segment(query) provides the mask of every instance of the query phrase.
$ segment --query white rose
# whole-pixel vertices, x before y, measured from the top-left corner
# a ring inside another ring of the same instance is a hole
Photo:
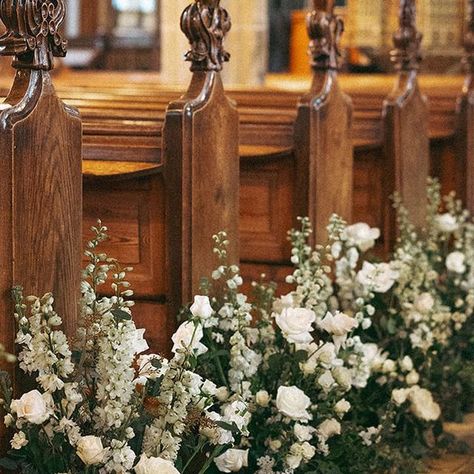
[[[28,444],[28,438],[27,440],[25,433],[22,431],[17,432],[19,433],[15,433],[10,443],[12,448],[16,450],[19,450]]]
[[[388,373],[395,372],[396,370],[396,365],[395,361],[391,360],[392,359],[387,359],[383,364],[382,368],[382,372],[384,373]]]
[[[335,382],[335,380],[333,376],[329,370],[326,370],[318,379],[317,381],[319,385],[320,385],[324,392],[328,393],[331,389]]]
[[[279,450],[281,448],[282,444],[283,443],[279,440],[277,439],[275,440],[270,440],[268,443],[268,445],[271,450],[275,452]]]
[[[371,228],[368,224],[364,223],[357,223],[347,227],[343,233],[343,237],[347,241],[349,245],[353,245],[358,247],[364,253],[375,245],[375,241],[380,237],[380,230],[377,228]]]
[[[350,411],[351,407],[351,403],[344,399],[340,399],[336,404],[334,408],[335,412],[339,415],[343,415]]]
[[[391,264],[386,263],[373,264],[365,261],[362,268],[358,273],[356,278],[359,283],[373,291],[379,293],[386,293],[394,284],[399,277],[399,272],[392,269]]]
[[[419,381],[420,378],[418,373],[414,370],[411,371],[411,372],[407,374],[406,379],[406,383],[409,385],[416,385]]]
[[[194,316],[203,320],[209,319],[213,315],[214,311],[207,296],[195,296],[194,301],[190,309],[191,312]]]
[[[333,315],[331,312],[328,312],[323,320],[318,323],[319,327],[333,336],[333,340],[336,347],[336,351],[338,351],[347,338],[347,334],[357,327],[358,323],[356,319],[348,316],[345,314],[338,311]]]
[[[351,388],[352,382],[352,375],[350,370],[345,367],[338,367],[333,370],[333,375],[336,381],[343,389],[348,390]]]
[[[268,407],[270,401],[270,397],[269,393],[265,390],[262,390],[256,393],[256,404],[262,407]]]
[[[313,341],[313,337],[310,333],[314,330],[312,326],[316,319],[316,315],[313,311],[303,308],[285,308],[280,314],[276,314],[275,319],[276,323],[281,330],[284,336],[290,343],[301,344],[308,344]]]
[[[446,259],[446,266],[449,271],[456,273],[461,274],[465,273],[466,269],[465,260],[465,255],[458,251],[456,251],[449,254]]]
[[[383,353],[381,348],[377,344],[373,343],[366,343],[363,347],[364,359],[371,369],[371,371],[380,371],[384,363],[388,356],[388,353]]]
[[[441,232],[450,233],[454,232],[459,229],[459,225],[455,217],[449,213],[446,213],[441,215],[436,216],[435,221],[438,228]]]
[[[410,389],[404,388],[400,389],[394,389],[392,392],[391,398],[397,406],[399,406],[406,402],[409,394],[410,393]]]
[[[76,446],[76,453],[85,465],[94,465],[102,463],[105,459],[106,451],[103,446],[101,439],[95,436],[85,436],[80,438]]]
[[[316,450],[314,446],[310,445],[308,442],[304,442],[301,446],[301,452],[303,456],[303,458],[307,461],[311,460],[315,455],[316,454]]]
[[[197,355],[200,355],[208,351],[207,347],[200,342],[203,337],[203,329],[200,324],[196,325],[191,321],[187,321],[181,325],[172,337],[173,345],[172,351],[176,353],[184,348],[193,352]]]
[[[426,421],[434,421],[438,419],[441,414],[441,410],[439,405],[434,401],[431,392],[416,385],[410,389],[409,398],[411,402],[411,410],[414,415],[419,418]]]
[[[414,304],[417,311],[418,311],[423,314],[429,313],[432,309],[433,307],[435,302],[433,297],[430,293],[424,292],[417,297]]]
[[[12,412],[16,413],[17,417],[26,419],[29,423],[39,425],[46,421],[50,415],[51,411],[48,406],[46,395],[42,395],[37,389],[24,394],[19,400],[13,400],[11,403],[11,408]]]
[[[277,393],[276,405],[279,411],[284,415],[292,419],[300,421],[309,421],[311,418],[311,414],[307,411],[311,404],[311,400],[309,398],[302,390],[295,386],[289,387],[280,386]]]
[[[136,474],[179,474],[179,472],[174,466],[172,462],[161,458],[151,457],[150,458],[143,454],[134,469]]]
[[[300,442],[309,441],[312,439],[313,434],[316,430],[312,427],[307,425],[302,425],[298,423],[296,423],[294,427],[294,433],[296,437]]]
[[[287,467],[293,471],[294,470],[298,469],[303,459],[302,460],[302,455],[300,455],[288,454],[285,459],[285,463]]]
[[[409,372],[413,370],[414,365],[412,360],[409,356],[405,356],[402,360],[400,364],[401,369],[405,372]]]
[[[223,454],[215,459],[215,463],[221,473],[222,472],[227,473],[240,471],[243,467],[248,467],[248,450],[230,449]]]
[[[341,426],[339,422],[337,420],[333,419],[328,419],[323,422],[319,425],[318,430],[319,434],[326,439],[328,439],[335,435],[340,435],[341,433]]]

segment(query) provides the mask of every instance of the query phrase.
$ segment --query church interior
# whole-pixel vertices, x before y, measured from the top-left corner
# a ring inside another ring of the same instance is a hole
[[[474,463],[474,0],[0,0],[0,154],[5,160],[0,182],[0,472],[188,474],[231,472],[258,474],[473,473]]]

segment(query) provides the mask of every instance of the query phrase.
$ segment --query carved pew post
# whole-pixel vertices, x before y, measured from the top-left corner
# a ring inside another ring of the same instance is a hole
[[[458,124],[457,133],[457,138],[460,169],[458,175],[458,180],[463,183],[462,193],[468,208],[471,212],[474,212],[474,80],[473,76],[474,72],[474,0],[469,0],[469,4],[467,20],[467,27],[465,41],[465,47],[466,53],[464,61],[466,66],[467,73],[462,95],[458,98],[457,115]]]
[[[394,191],[400,192],[414,222],[418,226],[423,225],[425,216],[426,182],[430,172],[430,158],[428,127],[429,116],[427,99],[421,93],[418,82],[418,72],[421,61],[421,50],[422,34],[418,32],[416,25],[416,0],[401,0],[400,15],[400,28],[394,35],[395,49],[390,53],[397,72],[397,79],[394,89],[384,102],[383,115],[384,137],[384,154],[389,174],[384,197],[384,207],[387,218],[385,225],[386,244],[389,245],[395,234],[394,214],[390,197]]]
[[[173,312],[181,304],[189,300],[198,289],[200,277],[209,275],[217,262],[213,251],[212,235],[222,230],[227,231],[230,239],[229,260],[238,263],[239,175],[239,119],[236,107],[225,95],[220,72],[230,56],[224,49],[222,41],[232,25],[227,11],[219,5],[220,0],[197,0],[185,9],[181,19],[181,27],[192,47],[185,58],[191,62],[192,80],[188,90],[180,99],[170,104],[166,113],[163,135],[164,169],[165,183],[168,188],[167,215],[169,293],[171,297],[170,306]]]
[[[338,79],[339,59],[339,44],[344,28],[343,20],[334,14],[334,0],[313,0],[314,10],[308,14],[307,24],[310,41],[309,51],[313,70],[313,81],[309,93],[300,99],[295,127],[295,145],[297,195],[296,209],[297,215],[310,216],[315,229],[314,241],[325,242],[327,238],[326,228],[331,215],[335,212],[350,221],[352,212],[353,176],[353,147],[351,135],[353,108],[351,99],[341,91]]]
[[[78,299],[80,291],[82,199],[81,145],[82,127],[78,113],[60,101],[52,84],[50,72],[53,67],[53,56],[65,56],[67,43],[59,35],[59,28],[64,19],[65,11],[63,0],[25,0],[21,3],[14,0],[0,0],[0,17],[7,30],[0,38],[0,55],[14,56],[13,65],[16,70],[16,76],[9,95],[0,107],[0,156],[2,160],[0,179],[0,313],[1,340],[12,351],[14,336],[13,306],[11,302],[11,287],[18,284],[24,285],[25,293],[40,295],[50,291],[54,292],[57,312],[64,318],[66,332],[72,333],[75,327]]]

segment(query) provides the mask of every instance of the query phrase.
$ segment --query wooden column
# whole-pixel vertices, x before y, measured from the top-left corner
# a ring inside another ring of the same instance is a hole
[[[163,133],[163,146],[165,166],[165,181],[167,188],[168,258],[169,290],[172,308],[191,299],[194,293],[198,291],[200,277],[209,275],[217,263],[213,250],[212,235],[222,230],[227,231],[232,244],[229,253],[230,262],[238,262],[239,176],[239,118],[235,105],[225,95],[220,72],[229,55],[224,49],[223,40],[232,25],[227,11],[219,5],[219,0],[199,0],[187,7],[181,17],[181,27],[192,47],[185,58],[191,62],[192,81],[185,95],[168,106]]]
[[[426,182],[430,172],[430,159],[428,127],[429,116],[427,100],[420,90],[418,82],[418,72],[421,61],[421,49],[422,35],[416,30],[416,0],[401,0],[400,15],[400,28],[394,35],[395,48],[391,54],[392,61],[395,65],[397,76],[395,87],[384,103],[383,114],[384,138],[384,153],[388,175],[386,180],[384,197],[385,201],[384,205],[386,218],[385,231],[387,246],[394,237],[394,214],[390,197],[395,190],[400,192],[415,224],[420,227],[425,222]]]
[[[459,164],[458,182],[463,183],[461,191],[466,203],[468,209],[474,214],[474,80],[473,76],[474,72],[474,0],[469,0],[466,35],[465,38],[465,52],[466,78],[462,94],[458,100],[457,114],[458,124],[457,135]]]
[[[311,217],[315,230],[315,241],[323,243],[327,238],[326,228],[331,215],[336,212],[346,219],[351,220],[353,182],[353,147],[351,135],[353,108],[350,98],[342,92],[338,79],[339,53],[339,44],[344,28],[343,21],[334,14],[334,0],[313,0],[314,10],[308,14],[307,23],[310,40],[309,49],[313,71],[313,82],[309,93],[300,99],[295,127],[295,151],[297,167],[297,215]]]
[[[66,44],[58,32],[65,15],[63,0],[50,1],[25,0],[21,3],[14,0],[0,0],[0,17],[8,30],[0,39],[0,55],[13,55],[16,74],[11,91],[0,108],[0,155],[2,162],[0,177],[0,340],[12,351],[15,329],[10,289],[15,285],[23,285],[26,295],[53,292],[56,299],[56,309],[63,319],[66,331],[71,334],[75,329],[80,291],[82,195],[81,149],[82,125],[77,111],[65,105],[57,96],[51,80],[50,72],[53,67],[53,56],[65,56]]]

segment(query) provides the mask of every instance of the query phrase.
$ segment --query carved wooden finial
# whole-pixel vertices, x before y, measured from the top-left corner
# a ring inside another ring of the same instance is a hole
[[[318,70],[338,69],[339,65],[340,51],[340,40],[344,30],[344,24],[342,19],[334,14],[334,0],[313,0],[313,10],[307,15],[307,28],[310,39],[309,52],[311,59],[311,65],[313,69]]]
[[[468,73],[474,73],[474,0],[469,0],[468,8],[467,13],[467,27],[464,44],[466,53],[465,60],[466,65]]]
[[[189,40],[192,49],[186,54],[186,60],[192,62],[191,71],[221,71],[225,62],[229,61],[230,57],[229,53],[225,51],[223,44],[224,38],[231,28],[231,21],[228,12],[220,6],[220,0],[195,0],[195,2],[187,7],[183,13],[181,19],[181,28]]]
[[[416,19],[416,0],[401,0],[400,13],[400,27],[393,37],[395,49],[391,53],[391,58],[397,69],[401,71],[409,71],[418,70],[422,61],[421,48],[421,43],[424,36],[417,30]]]
[[[54,57],[64,57],[66,53],[67,41],[62,38],[59,30],[65,16],[65,6],[63,0],[0,0],[0,17],[6,28],[6,33],[0,37],[0,55],[7,56],[15,56],[14,67],[19,68],[46,70],[51,70],[54,66]]]

